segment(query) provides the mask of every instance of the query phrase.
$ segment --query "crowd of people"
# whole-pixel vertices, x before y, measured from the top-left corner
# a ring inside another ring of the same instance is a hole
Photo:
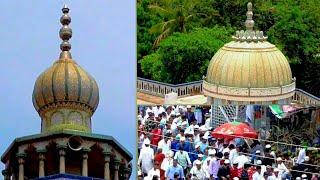
[[[147,180],[166,179],[228,179],[232,180],[241,179],[255,180],[306,179],[317,180],[320,175],[320,164],[311,156],[308,147],[298,145],[295,152],[279,152],[276,147],[276,143],[261,141],[254,139],[250,145],[244,138],[221,138],[217,139],[211,136],[212,131],[210,114],[211,112],[210,107],[193,106],[139,106],[138,109],[138,178]],[[317,153],[319,154],[319,149],[316,149]]]

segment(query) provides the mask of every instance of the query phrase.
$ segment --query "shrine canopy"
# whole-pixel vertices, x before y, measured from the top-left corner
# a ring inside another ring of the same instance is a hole
[[[223,124],[215,129],[212,133],[211,135],[216,138],[233,139],[238,137],[241,138],[256,138],[258,137],[258,133],[252,128],[248,125],[248,124],[235,121],[234,121],[232,122],[231,122]]]

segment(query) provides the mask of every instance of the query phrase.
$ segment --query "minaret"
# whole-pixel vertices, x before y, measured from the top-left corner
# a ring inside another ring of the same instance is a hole
[[[5,164],[5,168],[2,172],[5,180],[13,179],[17,180],[32,179],[44,180],[49,179],[102,179],[113,180],[129,179],[131,172],[131,165],[132,155],[120,144],[111,136],[92,133],[91,122],[91,118],[97,107],[99,102],[99,91],[98,86],[94,78],[83,69],[73,60],[70,52],[71,48],[69,41],[72,36],[72,31],[70,27],[71,19],[69,15],[69,8],[65,5],[62,9],[63,14],[60,19],[62,26],[60,30],[59,35],[62,40],[60,46],[61,52],[58,59],[54,62],[52,66],[39,75],[35,83],[32,98],[33,104],[41,119],[41,133],[17,138],[13,142],[4,153],[0,160]],[[106,127],[108,123],[108,119],[106,117]]]

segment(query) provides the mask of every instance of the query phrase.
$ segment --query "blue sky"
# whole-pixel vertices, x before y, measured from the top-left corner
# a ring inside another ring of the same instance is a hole
[[[60,52],[59,45],[61,41],[58,35],[60,27],[59,19],[62,14],[61,9],[65,3],[69,6],[72,20],[70,26],[74,32],[71,41],[73,59],[96,79],[100,90],[100,102],[97,110],[92,118],[93,132],[113,136],[135,156],[135,133],[135,111],[136,43],[136,26],[135,1],[131,0],[79,0],[75,1],[59,0],[52,1],[36,0],[27,1],[9,0],[2,0],[0,8],[0,88],[0,116],[1,120],[0,133],[0,153],[2,154],[9,145],[15,138],[40,132],[40,119],[32,104],[32,94],[34,83],[39,74],[51,65],[58,57]],[[0,170],[5,167],[1,162]]]

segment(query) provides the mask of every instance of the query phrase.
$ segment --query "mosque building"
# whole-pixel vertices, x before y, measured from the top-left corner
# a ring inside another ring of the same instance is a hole
[[[71,21],[69,14],[69,8],[65,5],[62,9],[63,14],[60,20],[62,27],[59,33],[62,42],[60,46],[61,52],[58,60],[38,77],[35,83],[32,98],[34,106],[41,118],[41,133],[17,138],[12,143],[7,149],[1,157],[1,161],[5,164],[5,168],[2,172],[5,180],[13,179],[17,180],[32,179],[44,180],[47,179],[100,179],[113,180],[129,179],[131,172],[131,165],[132,155],[120,144],[111,136],[92,133],[91,118],[97,107],[99,102],[99,91],[98,86],[94,78],[78,65],[72,57],[70,52],[71,46],[69,40],[72,36],[72,31],[69,25]]]

